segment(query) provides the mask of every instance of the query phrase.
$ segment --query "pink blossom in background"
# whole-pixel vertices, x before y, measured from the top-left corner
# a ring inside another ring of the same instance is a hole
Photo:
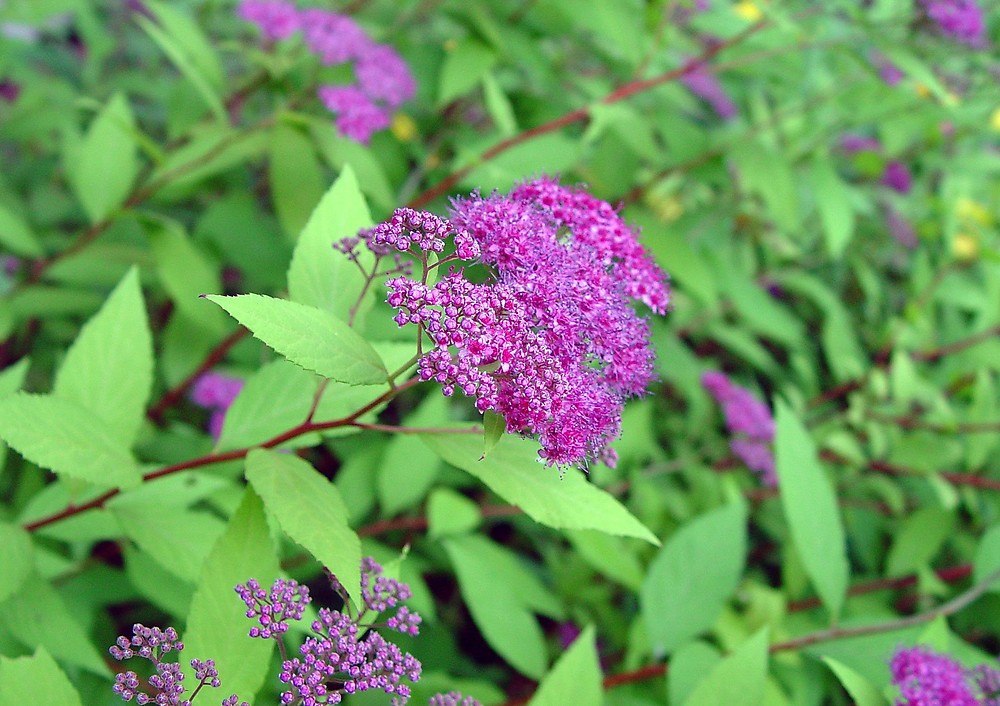
[[[890,206],[886,206],[885,211],[885,217],[886,225],[890,233],[898,243],[909,249],[913,249],[917,247],[918,243],[917,236],[912,224],[898,211]]]
[[[977,48],[982,47],[985,42],[985,24],[982,10],[974,0],[921,0],[924,10],[929,18],[937,24],[943,34],[955,40]]]
[[[840,140],[840,146],[843,151],[849,154],[852,154],[863,151],[881,151],[881,146],[879,142],[876,138],[852,133],[849,133],[842,136]]]
[[[298,10],[294,4],[285,0],[242,0],[238,8],[238,16],[257,25],[266,38],[271,40],[286,39],[301,30],[307,48],[326,66],[354,62],[355,84],[321,86],[317,92],[320,101],[336,116],[335,123],[339,132],[346,137],[366,145],[373,134],[387,128],[391,123],[391,111],[413,97],[416,91],[416,83],[407,65],[393,47],[374,42],[359,24],[349,16],[318,8]]]
[[[887,85],[891,87],[895,86],[902,81],[905,75],[896,65],[882,55],[878,54],[873,59],[873,63],[877,70],[880,78]]]
[[[737,115],[737,108],[728,96],[712,69],[702,62],[693,62],[688,64],[688,69],[680,78],[681,83],[687,87],[690,92],[710,105],[719,117],[729,120]]]
[[[946,655],[936,653],[925,647],[902,648],[894,654],[890,663],[890,669],[893,684],[899,688],[902,699],[894,701],[897,706],[983,706],[972,692],[966,678],[966,672],[961,665]]]
[[[241,391],[244,384],[242,379],[210,371],[205,373],[196,380],[191,390],[190,397],[193,403],[200,407],[211,410],[209,422],[209,432],[216,441],[220,437],[226,412]]]
[[[721,407],[727,428],[733,436],[730,442],[731,451],[751,470],[757,472],[765,486],[777,487],[777,479],[772,447],[775,431],[774,422],[770,409],[747,389],[735,384],[723,372],[711,371],[702,375],[701,383]]]
[[[881,183],[886,186],[901,194],[908,194],[912,187],[912,176],[908,167],[900,162],[896,161],[891,161],[886,166],[881,179]]]

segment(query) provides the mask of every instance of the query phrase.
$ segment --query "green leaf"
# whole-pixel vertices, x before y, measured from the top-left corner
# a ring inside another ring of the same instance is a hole
[[[35,258],[40,257],[45,253],[26,220],[4,205],[0,203],[0,244],[7,250],[17,255]]]
[[[0,604],[18,591],[29,575],[34,565],[33,554],[33,547],[30,535],[19,526],[0,522],[0,566],[4,567],[0,575]]]
[[[173,616],[181,617],[188,615],[194,591],[194,584],[179,580],[176,574],[170,572],[148,554],[133,546],[124,547],[125,571],[127,579],[137,592],[154,606]]]
[[[811,581],[834,619],[838,617],[844,601],[849,577],[849,566],[846,554],[844,531],[838,509],[834,488],[819,462],[815,445],[808,432],[793,410],[781,400],[776,400],[776,433],[775,448],[777,473],[779,481],[781,505],[797,552]]]
[[[886,563],[886,576],[901,576],[909,574],[928,564],[952,535],[955,522],[954,512],[938,507],[925,507],[916,511],[908,517],[896,528],[892,545]]]
[[[461,593],[473,619],[485,639],[495,651],[519,672],[537,680],[544,674],[547,666],[544,637],[531,609],[547,603],[551,612],[557,612],[560,604],[537,580],[520,565],[518,556],[480,536],[470,535],[443,540],[443,544],[455,569]]]
[[[438,90],[438,105],[442,106],[471,90],[490,70],[497,61],[496,54],[487,46],[475,39],[467,38],[458,43],[446,56],[441,71]]]
[[[14,659],[0,656],[0,706],[21,706],[27,704],[34,706],[82,706],[82,702],[78,693],[68,678],[44,647],[38,647],[32,657],[22,657]]]
[[[59,474],[88,481],[100,487],[128,488],[139,484],[141,475],[135,460],[110,427],[88,410],[73,402],[52,396],[17,393],[0,400],[0,437],[29,461]]]
[[[484,440],[483,457],[485,458],[501,439],[506,430],[506,423],[502,415],[492,411],[488,410],[484,414],[483,420],[484,432]]]
[[[785,156],[755,140],[741,140],[733,148],[731,154],[739,170],[741,180],[747,190],[761,196],[775,222],[786,231],[795,231],[799,219],[797,190],[794,176]]]
[[[973,583],[978,584],[984,581],[994,572],[1000,569],[1000,524],[994,524],[984,533],[976,548],[973,564],[974,568]],[[1000,593],[1000,583],[994,583],[988,590],[994,593]]]
[[[348,322],[350,310],[357,304],[365,287],[365,279],[357,265],[331,246],[344,238],[355,237],[359,230],[373,225],[371,216],[352,169],[347,165],[338,178],[316,206],[298,240],[288,272],[288,288],[291,301],[323,309]],[[362,247],[359,257],[360,264],[369,272],[375,260],[370,252]],[[369,292],[364,298],[369,304],[373,295]]]
[[[718,649],[704,642],[696,640],[688,643],[679,648],[670,658],[670,665],[667,677],[668,695],[668,703],[672,705],[683,704],[690,696],[705,677],[722,661],[722,657]]]
[[[312,138],[323,159],[342,174],[348,170],[354,171],[362,191],[381,208],[390,211],[396,206],[395,192],[385,173],[384,167],[372,150],[350,139],[339,135],[332,121],[327,118],[306,116],[305,120],[309,126]]]
[[[121,93],[116,93],[96,117],[70,161],[68,176],[71,184],[91,222],[95,223],[105,218],[124,203],[139,169],[139,165],[134,138],[135,126],[133,115],[125,98]]]
[[[144,421],[144,410],[152,388],[154,359],[152,340],[136,267],[132,268],[112,292],[98,313],[85,324],[67,353],[57,374],[53,391],[54,396],[73,402],[96,414],[123,448],[133,443]]]
[[[238,296],[208,295],[204,297],[219,305],[252,332],[254,336],[295,364],[331,379],[353,385],[382,383],[386,380],[387,372],[380,357],[367,341],[336,316],[314,307],[257,294],[247,294]]]
[[[247,488],[225,531],[212,547],[193,598],[184,636],[185,654],[192,658],[215,659],[226,694],[234,693],[251,702],[266,680],[270,678],[268,671],[273,645],[271,640],[252,639],[247,636],[252,622],[245,617],[245,606],[233,590],[236,584],[255,578],[265,587],[269,587],[279,573],[278,559],[260,498]],[[185,661],[187,680],[193,680],[193,676]]]
[[[534,695],[529,702],[529,706],[564,706],[569,703],[575,706],[602,706],[604,702],[602,679],[602,672],[598,656],[594,629],[591,624],[585,628],[568,649],[557,661],[551,671],[545,676]]]
[[[109,670],[105,662],[106,650],[98,651],[91,642],[85,629],[50,583],[33,573],[22,585],[20,590],[3,604],[3,610],[0,614],[0,623],[8,633],[31,648],[43,647],[56,658],[66,663],[104,677],[109,676]]]
[[[297,457],[262,449],[254,449],[246,457],[246,477],[286,534],[308,551],[337,577],[353,598],[359,597],[361,552],[360,541],[348,524],[349,514],[335,486],[324,478],[307,462]]]
[[[255,446],[305,421],[321,378],[285,360],[280,359],[264,365],[247,380],[239,395],[226,412],[223,428],[217,446],[219,450],[229,450]],[[304,442],[302,436],[289,442],[292,448],[316,439],[312,436]]]
[[[206,307],[199,297],[206,293],[218,291],[223,287],[217,268],[191,240],[179,222],[164,218],[153,221],[148,228],[148,237],[156,264],[157,276],[176,307],[189,321],[205,331],[204,335],[216,339],[226,334],[227,321],[222,313],[213,307]]]
[[[270,132],[270,152],[268,168],[272,202],[279,221],[287,234],[293,240],[298,237],[324,193],[324,178],[312,142],[296,128],[284,122],[280,122]],[[328,250],[335,240],[327,241]],[[334,255],[344,256],[334,251]]]
[[[220,124],[226,122],[226,112],[220,96],[222,85],[222,73],[210,45],[197,24],[166,4],[150,2],[161,23],[160,27],[147,18],[137,14],[135,18],[140,27],[147,33],[195,88]]]
[[[407,434],[395,434],[389,440],[376,478],[379,501],[386,516],[391,516],[403,509],[417,505],[425,497],[441,470],[442,464],[438,456],[429,450],[416,436]],[[406,416],[402,422],[405,426],[419,428],[447,426],[448,410],[448,401],[443,395],[431,395],[412,413]]]
[[[873,683],[853,669],[831,657],[822,657],[823,661],[832,671],[847,691],[857,706],[888,706],[888,702],[881,692]]]
[[[8,396],[20,390],[25,380],[30,364],[30,359],[26,357],[16,363],[0,371],[0,398]]]
[[[976,372],[975,385],[973,391],[973,401],[969,408],[968,417],[968,422],[984,424],[996,419],[998,415],[997,393],[993,377],[990,371],[981,369]],[[965,438],[965,453],[966,469],[975,470],[983,467],[994,451],[1000,439],[1000,435],[983,433],[970,435]]]
[[[643,581],[643,571],[639,561],[624,539],[592,530],[565,530],[565,534],[578,554],[593,567],[612,580],[616,581],[634,591],[639,591]]]
[[[827,250],[833,258],[839,258],[850,241],[854,231],[855,221],[849,193],[846,185],[837,173],[828,155],[815,158],[812,167],[811,179],[813,191],[826,239]]]
[[[664,545],[650,564],[640,592],[640,603],[650,641],[655,653],[669,653],[714,624],[726,603],[735,591],[743,573],[747,548],[746,525],[746,510],[742,505],[731,504],[703,515],[680,528]]]
[[[485,104],[489,113],[501,136],[506,138],[514,135],[517,131],[517,121],[512,107],[509,100],[491,72],[487,72],[482,78],[484,93]]]
[[[459,535],[467,533],[477,527],[482,518],[478,505],[468,498],[448,488],[438,488],[431,492],[427,504],[427,514],[429,529],[428,535],[432,540],[452,535]]]
[[[156,560],[161,566],[185,581],[194,583],[200,574],[212,544],[225,528],[224,523],[214,515],[207,512],[187,510],[174,507],[167,512],[162,504],[147,500],[135,501],[127,497],[114,499],[107,506],[117,519],[125,536]]]
[[[636,537],[658,545],[658,539],[612,496],[585,480],[581,472],[571,468],[562,473],[541,463],[537,455],[538,445],[531,441],[505,436],[489,456],[481,460],[481,439],[475,434],[420,434],[421,439],[444,460],[480,479],[495,493],[508,502],[516,505],[535,521],[554,528],[591,529],[617,535]]]
[[[742,644],[730,655],[717,664],[707,676],[695,689],[689,698],[684,702],[685,706],[758,706],[762,703],[767,675],[768,647],[768,630],[764,628]]]

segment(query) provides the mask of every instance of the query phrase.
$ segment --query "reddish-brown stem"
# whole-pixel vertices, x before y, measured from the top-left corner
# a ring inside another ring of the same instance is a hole
[[[586,120],[590,113],[589,107],[575,109],[547,122],[524,131],[500,142],[483,152],[476,161],[449,174],[440,182],[412,199],[408,205],[412,208],[420,208],[446,193],[473,170],[503,153],[519,145],[572,124]],[[677,79],[694,70],[699,65],[711,59],[726,49],[741,43],[750,36],[768,26],[768,21],[762,20],[731,38],[708,47],[698,58],[677,69],[671,70],[649,79],[631,81],[614,90],[598,102],[604,105],[609,105]]]
[[[371,402],[346,417],[321,423],[305,422],[262,443],[258,447],[273,448],[305,434],[354,425],[358,418],[404,391],[420,383],[419,378],[412,378],[382,394]],[[168,466],[146,474],[141,478],[144,483],[176,473],[228,461],[244,458],[255,446],[235,450],[218,454],[211,454]],[[71,505],[56,513],[25,524],[24,529],[30,532],[93,509],[100,508],[109,500],[120,494],[120,489],[114,489],[80,505]]]
[[[222,361],[231,348],[248,335],[249,331],[241,326],[219,343],[193,372],[176,386],[166,392],[147,412],[147,417],[157,425],[161,425],[164,421],[164,413],[181,399],[198,378],[217,364]]]

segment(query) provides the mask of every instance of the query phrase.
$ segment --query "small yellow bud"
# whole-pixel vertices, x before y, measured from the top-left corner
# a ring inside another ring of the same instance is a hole
[[[417,133],[417,127],[414,121],[407,115],[403,113],[396,113],[393,117],[390,129],[393,135],[401,142],[407,142],[413,140]]]
[[[762,18],[762,12],[755,2],[751,0],[742,0],[733,7],[734,12],[749,21],[754,22]]]
[[[926,98],[930,96],[930,90],[924,83],[918,83],[914,86],[914,90],[917,95],[922,98]]]
[[[956,259],[968,261],[973,260],[978,258],[980,249],[978,239],[974,236],[964,232],[956,233],[952,243],[951,249],[953,255]]]
[[[449,39],[444,41],[443,45],[443,49],[448,52],[454,51],[458,44],[457,40],[453,39]]]
[[[955,211],[957,218],[965,223],[987,226],[992,224],[993,220],[992,214],[981,204],[967,197],[959,197],[955,204]]]
[[[426,157],[425,164],[426,168],[433,169],[437,167],[441,164],[441,160],[440,156],[436,153],[431,153]]]
[[[989,122],[990,127],[993,131],[1000,132],[1000,107],[997,107],[992,113],[990,117]]]
[[[646,200],[647,204],[660,220],[668,223],[675,221],[683,215],[684,211],[683,203],[674,195],[659,196],[650,194]]]

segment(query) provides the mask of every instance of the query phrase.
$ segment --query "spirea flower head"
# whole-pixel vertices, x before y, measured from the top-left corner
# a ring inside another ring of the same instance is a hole
[[[629,300],[641,301],[660,314],[670,305],[667,278],[637,241],[637,231],[625,224],[613,207],[580,189],[566,187],[551,179],[540,179],[516,186],[509,194],[476,195],[453,200],[449,219],[401,208],[369,238],[373,247],[393,247],[400,251],[445,253],[445,239],[451,237],[455,249],[441,261],[477,260],[489,270],[489,281],[475,284],[455,269],[432,286],[405,276],[388,280],[388,303],[397,310],[397,325],[416,325],[434,346],[418,362],[419,377],[441,383],[445,396],[458,391],[475,398],[478,411],[492,410],[504,416],[508,433],[538,434],[542,457],[552,464],[570,464],[597,457],[611,458],[606,446],[618,436],[623,399],[642,394],[653,376],[648,324],[634,312]]]
[[[763,483],[774,488],[777,484],[772,447],[775,431],[774,422],[769,408],[748,390],[735,384],[724,373],[713,371],[704,374],[701,379],[702,385],[722,408],[727,428],[733,436],[730,442],[731,451],[743,461],[746,466],[759,474]]]
[[[452,692],[436,694],[429,699],[428,706],[481,706],[480,702],[471,697],[464,697],[460,692],[452,691]]]
[[[356,83],[341,85],[323,85],[318,90],[317,95],[326,108],[336,116],[336,125],[342,135],[366,145],[373,134],[389,127],[393,110],[412,98],[416,91],[416,83],[406,63],[391,46],[380,44],[371,39],[361,26],[349,16],[318,8],[299,10],[287,0],[242,0],[237,12],[242,18],[257,24],[264,36],[270,40],[285,39],[301,30],[305,44],[324,66],[353,62]]]
[[[947,656],[935,653],[928,648],[920,646],[900,649],[894,655],[890,663],[892,681],[900,690],[901,698],[896,700],[896,706],[980,706],[980,702],[973,693],[967,679],[967,674],[961,665]]]
[[[300,620],[306,607],[311,601],[308,588],[291,579],[277,579],[269,591],[265,591],[255,579],[251,578],[244,584],[237,585],[235,589],[247,606],[246,618],[256,618],[259,624],[250,629],[249,636],[267,639],[286,632],[288,628],[288,620]]]
[[[935,22],[944,35],[973,47],[980,47],[984,44],[985,24],[982,10],[975,0],[921,0],[924,10],[929,18]]]

